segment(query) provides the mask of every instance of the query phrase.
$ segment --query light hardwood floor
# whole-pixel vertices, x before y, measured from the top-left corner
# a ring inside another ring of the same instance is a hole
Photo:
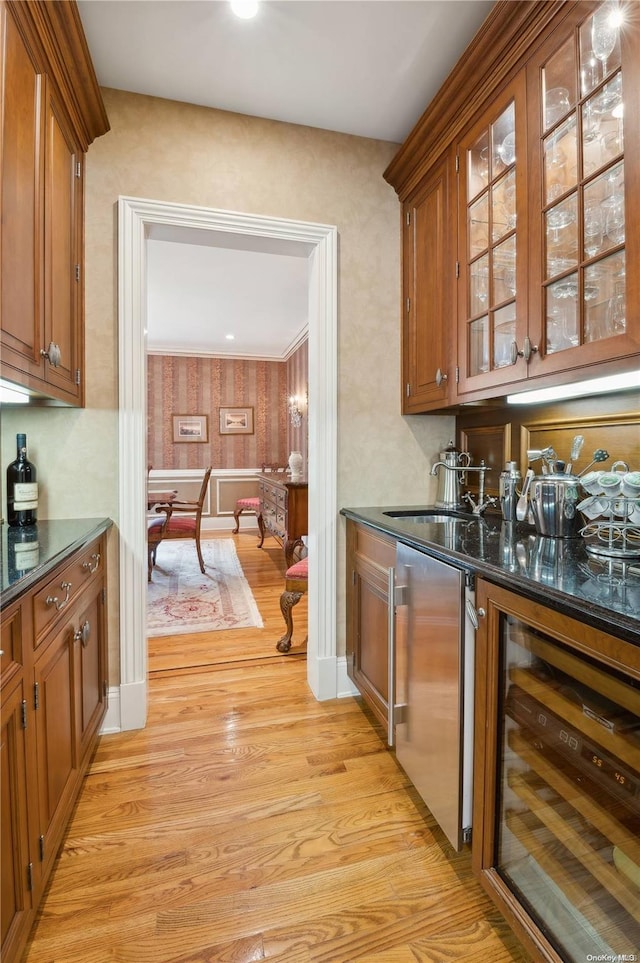
[[[257,553],[254,538],[237,536],[240,559],[266,623],[260,639],[222,631],[214,642],[215,662],[198,636],[180,636],[173,668],[160,640],[154,640],[148,726],[143,730],[102,737],[85,782],[25,959],[28,963],[195,963],[269,961],[273,963],[454,963],[503,963],[528,959],[471,875],[468,853],[455,855],[355,698],[318,703],[308,691],[304,656],[278,656],[273,645],[283,630],[277,600],[282,585],[275,545]]]

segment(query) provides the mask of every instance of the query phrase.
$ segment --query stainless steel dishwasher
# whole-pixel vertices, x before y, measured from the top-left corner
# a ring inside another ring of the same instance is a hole
[[[457,851],[470,839],[472,796],[474,642],[473,613],[473,583],[469,573],[398,542],[394,582],[395,619],[390,622],[389,692],[395,694],[395,705],[389,715],[389,741],[395,747],[398,760],[442,829]]]

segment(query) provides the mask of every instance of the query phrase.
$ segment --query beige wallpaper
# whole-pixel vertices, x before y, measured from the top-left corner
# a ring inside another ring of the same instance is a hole
[[[90,147],[86,171],[86,237],[87,407],[81,411],[59,410],[3,412],[2,463],[14,458],[15,432],[26,430],[43,486],[43,505],[49,517],[109,515],[118,521],[117,319],[117,198],[123,195],[336,225],[339,233],[339,351],[338,505],[361,505],[424,502],[435,495],[435,479],[429,478],[429,466],[453,430],[454,418],[399,415],[400,335],[400,217],[397,196],[381,175],[397,149],[389,143],[276,122],[112,90],[103,91],[112,130]],[[118,599],[116,536],[110,540],[110,645],[113,682],[118,678],[117,598]],[[344,524],[338,519],[338,648],[344,652]]]

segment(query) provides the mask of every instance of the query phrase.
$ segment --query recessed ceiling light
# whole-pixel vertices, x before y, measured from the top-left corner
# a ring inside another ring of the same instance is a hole
[[[236,16],[242,19],[250,19],[256,16],[258,9],[258,0],[231,0],[231,9]]]
[[[225,336],[226,340],[227,340],[231,341],[235,339],[235,336],[232,334],[228,334]]]

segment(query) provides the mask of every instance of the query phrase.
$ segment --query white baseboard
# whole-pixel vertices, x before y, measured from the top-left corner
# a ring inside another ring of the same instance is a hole
[[[100,735],[115,733],[121,731],[120,704],[120,691],[119,686],[110,686],[108,690],[108,707],[99,732]]]
[[[337,657],[337,698],[358,696],[360,694],[347,674],[347,663],[346,656]]]

